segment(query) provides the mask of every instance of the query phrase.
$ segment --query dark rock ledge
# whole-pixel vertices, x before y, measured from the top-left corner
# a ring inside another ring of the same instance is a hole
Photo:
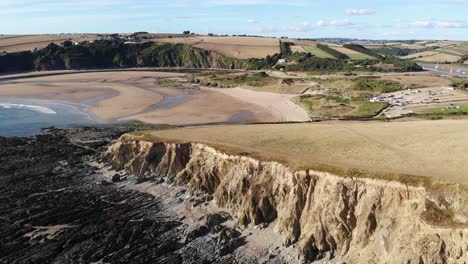
[[[162,202],[155,196],[129,188],[124,188],[121,183],[125,178],[120,176],[103,180],[99,170],[90,165],[91,161],[99,160],[101,154],[107,146],[121,135],[132,130],[126,127],[110,128],[91,128],[60,129],[49,129],[45,135],[40,135],[33,138],[0,138],[0,263],[257,263],[259,259],[239,255],[235,250],[244,244],[245,238],[235,227],[228,227],[223,224],[231,216],[223,214],[206,215],[199,223],[188,225],[176,216],[169,215],[163,208]],[[277,263],[283,262],[276,258]]]

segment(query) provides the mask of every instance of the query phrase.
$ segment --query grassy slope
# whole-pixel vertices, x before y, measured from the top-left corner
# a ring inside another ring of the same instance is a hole
[[[220,88],[230,88],[239,87],[252,90],[270,92],[290,94],[298,94],[307,89],[307,86],[300,82],[292,80],[289,82],[283,82],[283,79],[271,77],[260,73],[255,74],[239,73],[217,72],[211,72],[205,73],[194,74],[188,78],[199,80],[203,85],[212,86]]]
[[[435,116],[441,116],[439,117],[448,116],[464,116],[468,115],[468,105],[463,105],[459,107],[461,108],[455,109],[449,109],[445,107],[441,107],[429,109],[425,111],[422,113],[418,113],[418,115]]]
[[[308,52],[320,58],[331,58],[333,59],[334,57],[326,52],[314,46],[303,46],[304,49]],[[353,51],[353,52],[348,53],[344,53],[349,56],[351,60],[358,60],[371,59],[375,59],[375,58],[365,54],[359,53]],[[333,49],[333,47],[331,46],[329,47]]]
[[[362,53],[360,54],[346,54],[353,60],[360,60],[371,59],[375,59],[375,58],[366,54],[362,54]]]
[[[442,53],[448,54],[450,55],[460,56],[464,55],[460,53],[452,50],[440,49],[436,50]]]
[[[329,58],[334,59],[334,57],[326,52],[314,46],[303,46],[304,50],[305,50],[315,56],[321,58]]]
[[[463,49],[468,51],[468,44],[467,43],[463,43],[458,45],[455,47]]]
[[[360,100],[353,100],[330,96],[301,96],[294,98],[294,102],[304,108],[308,112],[311,117],[320,117],[322,118],[339,117],[358,118],[373,117],[384,108],[388,105],[385,103],[376,103]]]

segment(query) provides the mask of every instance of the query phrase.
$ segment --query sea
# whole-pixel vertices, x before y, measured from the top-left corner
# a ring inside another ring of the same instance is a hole
[[[77,126],[96,125],[100,123],[95,118],[87,112],[86,106],[63,101],[34,99],[4,98],[0,97],[0,136],[9,137],[13,136],[22,137],[32,136],[43,133],[42,129],[51,127],[62,128]]]

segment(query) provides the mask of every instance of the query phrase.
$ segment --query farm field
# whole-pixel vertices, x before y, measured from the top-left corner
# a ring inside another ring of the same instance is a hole
[[[385,75],[379,78],[382,80],[385,80],[397,82],[401,84],[405,88],[418,88],[438,86],[444,86],[450,84],[450,79],[441,77],[431,73],[420,73],[416,74],[401,74]]]
[[[366,54],[361,53],[353,50],[342,47],[334,47],[332,48],[342,53],[347,55],[353,60],[359,60],[370,59],[374,59],[373,57]]]
[[[458,54],[464,55],[468,55],[468,49],[464,49],[459,47],[451,47],[447,49],[450,51],[452,51],[457,53]]]
[[[405,56],[401,57],[404,59],[417,59],[421,57],[424,57],[431,56],[439,54],[439,52],[433,51],[423,51],[425,52],[420,52],[412,54]]]
[[[320,49],[319,49],[315,46],[303,46],[303,49],[307,52],[308,52],[317,57],[322,58],[329,58],[333,59],[334,57],[326,52]]]
[[[461,183],[468,184],[468,180],[463,172],[468,172],[467,154],[465,147],[468,143],[468,138],[464,136],[468,128],[468,122],[461,120],[442,120],[440,121],[389,122],[335,122],[300,124],[276,124],[260,125],[195,127],[152,132],[153,140],[158,140],[207,143],[227,152],[241,153],[259,158],[280,160],[293,166],[317,168],[321,164],[336,166],[342,168],[355,168],[374,173],[387,173],[431,176],[441,180],[448,180]],[[399,178],[405,181],[405,176]],[[372,177],[380,177],[373,175],[368,175]]]
[[[26,51],[31,50],[35,48],[44,48],[52,42],[59,44],[67,40],[70,40],[74,42],[78,42],[91,40],[96,38],[98,35],[90,34],[52,34],[48,35],[0,35],[0,52],[11,52]]]
[[[418,61],[429,62],[455,62],[459,60],[460,58],[460,56],[448,54],[440,53],[435,55],[423,57],[421,58],[417,58]]]
[[[300,46],[294,45],[290,47],[292,52],[294,53],[299,52],[299,53],[306,52],[306,51],[303,46]]]
[[[212,50],[226,56],[240,59],[257,58],[263,58],[269,55],[274,55],[275,53],[279,53],[279,40],[272,38],[248,37],[220,37],[198,36],[192,37],[181,37],[177,38],[155,39],[154,42],[171,43],[181,43],[191,45],[195,47],[207,50]]]
[[[462,43],[457,45],[456,44],[456,48],[462,49],[463,50],[468,51],[468,43]]]
[[[448,49],[439,49],[436,51],[440,51],[439,52],[451,55],[460,56],[464,55],[464,54],[454,50]]]
[[[449,54],[451,52],[443,52],[436,50],[434,51],[426,51],[412,54],[407,56],[404,56],[401,58],[406,59],[412,59],[425,62],[438,62],[436,61],[442,62],[446,62],[444,61],[451,62],[455,62],[460,59],[460,55],[454,55],[453,53]]]

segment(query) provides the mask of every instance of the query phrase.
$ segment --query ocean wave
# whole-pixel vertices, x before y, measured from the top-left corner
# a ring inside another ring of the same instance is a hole
[[[40,106],[30,105],[18,104],[4,103],[0,103],[0,108],[9,109],[9,108],[20,109],[29,110],[46,114],[55,114],[57,113],[53,110],[52,109]]]

